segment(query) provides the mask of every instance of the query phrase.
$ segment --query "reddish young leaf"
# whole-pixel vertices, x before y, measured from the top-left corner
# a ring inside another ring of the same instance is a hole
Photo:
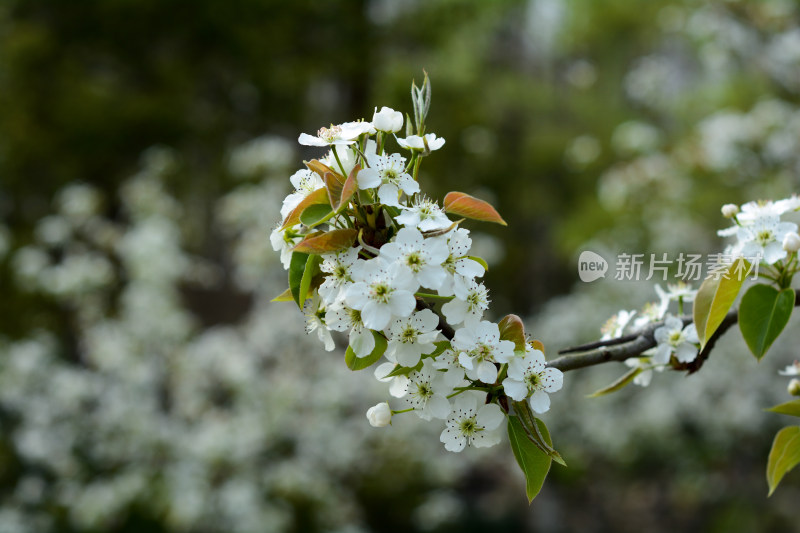
[[[465,193],[459,192],[449,192],[444,199],[444,210],[449,213],[468,218],[477,220],[497,223],[506,226],[506,223],[494,208],[488,203],[484,201],[473,197]]]
[[[343,187],[344,183],[341,181],[340,177],[330,172],[326,172],[323,176],[323,180],[327,190],[330,203],[334,211],[338,209],[341,201]]]
[[[320,204],[329,204],[329,200],[327,190],[326,188],[321,188],[314,191],[304,198],[289,214],[284,221],[280,229],[282,230],[288,227],[294,226],[300,222],[300,215],[305,209],[311,205]]]
[[[358,190],[357,175],[361,168],[360,165],[355,165],[345,182],[343,186],[339,203],[334,209],[337,211],[347,204]]]
[[[506,316],[499,322],[500,338],[502,340],[509,340],[515,343],[515,350],[525,350],[526,339],[525,339],[524,326],[519,316],[512,314]]]
[[[320,254],[336,252],[352,247],[357,234],[356,229],[338,229],[323,233],[315,233],[303,240],[294,247],[292,251],[312,254]]]
[[[309,169],[323,177],[327,173],[337,174],[334,170],[318,160],[314,159],[315,160],[309,161],[304,163]]]
[[[531,343],[533,348],[545,353],[545,347],[543,343],[541,341],[537,340],[532,340]]]

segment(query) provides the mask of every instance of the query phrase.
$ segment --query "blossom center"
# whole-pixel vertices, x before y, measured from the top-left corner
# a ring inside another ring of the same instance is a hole
[[[400,336],[401,342],[406,343],[412,343],[416,341],[417,337],[417,330],[409,325],[402,331]]]
[[[766,229],[762,230],[757,234],[756,239],[762,247],[774,240],[774,233],[770,230]]]
[[[675,331],[670,334],[669,339],[668,341],[670,345],[675,346],[676,346],[681,343],[683,339],[683,335],[681,331]]]
[[[328,143],[338,140],[340,138],[342,131],[341,127],[333,125],[329,128],[320,128],[317,133],[318,137]]]
[[[372,286],[372,298],[382,303],[388,303],[388,298],[392,291],[391,287],[381,283],[379,283]]]
[[[460,431],[463,435],[470,436],[476,434],[479,428],[474,418],[469,418],[461,421],[459,427]]]

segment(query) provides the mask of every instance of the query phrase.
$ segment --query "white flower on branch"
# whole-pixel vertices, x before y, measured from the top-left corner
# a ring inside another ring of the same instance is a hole
[[[332,351],[335,347],[330,331],[326,325],[325,320],[326,312],[325,305],[316,291],[313,296],[304,303],[303,312],[306,319],[306,333],[316,332],[321,342],[323,342],[326,351]]]
[[[697,357],[699,340],[694,323],[691,323],[685,327],[680,319],[671,315],[667,315],[664,326],[657,328],[654,333],[654,337],[658,345],[653,356],[653,362],[660,364],[667,364],[673,354],[679,362],[687,363],[692,361]]]
[[[296,190],[284,199],[280,212],[282,218],[285,219],[298,204],[312,192],[325,186],[323,181],[317,173],[307,169],[301,169],[296,172],[290,177],[290,181]]]
[[[393,154],[385,156],[370,153],[366,155],[369,167],[360,170],[357,177],[359,189],[369,189],[378,188],[378,197],[383,204],[400,208],[399,193],[401,189],[406,195],[410,196],[420,191],[419,185],[405,170],[405,158],[397,154]]]
[[[434,342],[439,334],[437,328],[439,320],[436,314],[428,308],[405,318],[399,318],[392,321],[389,327],[388,337],[389,341],[386,353],[387,358],[395,361],[405,367],[413,367],[418,363],[422,354],[431,353],[435,348]]]
[[[400,131],[403,125],[403,114],[388,107],[383,106],[379,112],[375,107],[372,123],[375,129],[387,133],[394,133]]]
[[[737,234],[739,241],[738,249],[743,257],[761,257],[767,263],[771,265],[786,257],[787,253],[783,248],[783,241],[787,234],[796,233],[798,228],[796,224],[789,222],[781,222],[778,216],[767,216],[756,219],[750,226],[740,227]]]
[[[465,285],[456,285],[456,298],[444,304],[441,309],[449,324],[454,325],[463,323],[467,325],[473,324],[479,322],[489,305],[488,291],[483,283],[478,283],[473,280],[467,280]]]
[[[400,266],[411,274],[421,286],[435,290],[441,286],[446,276],[445,270],[441,265],[449,253],[446,243],[443,239],[433,238],[425,239],[417,229],[405,227],[400,229],[394,241],[385,244],[380,251],[380,257]]]
[[[324,127],[319,129],[316,136],[314,136],[304,133],[300,134],[298,141],[301,145],[312,146],[344,146],[354,144],[356,140],[361,134],[375,132],[372,124],[368,122],[349,122],[338,125],[332,125],[328,128]]]
[[[500,442],[500,431],[494,431],[500,425],[504,418],[502,411],[496,404],[485,404],[478,408],[478,398],[483,395],[466,392],[456,398],[452,412],[446,422],[446,427],[440,435],[440,440],[448,451],[461,452],[467,444],[477,447],[490,447]]]
[[[329,305],[325,318],[328,328],[335,331],[340,331],[344,332],[349,330],[349,345],[358,357],[363,357],[371,353],[375,347],[375,340],[372,333],[364,324],[361,317],[361,311],[348,307],[343,299],[340,299]]]
[[[404,399],[415,411],[419,417],[425,420],[429,420],[433,418],[446,419],[451,411],[450,401],[446,397],[448,393],[452,392],[452,388],[448,387],[442,375],[434,368],[431,359],[425,359],[420,370],[410,372],[408,376],[407,393]]]
[[[441,296],[451,296],[458,293],[455,288],[465,292],[468,281],[484,275],[485,269],[481,264],[468,256],[472,243],[468,230],[461,228],[457,228],[446,235],[449,254],[442,264],[448,274],[438,291]]]
[[[550,400],[548,394],[560,390],[563,384],[563,373],[558,369],[546,367],[544,353],[527,344],[525,354],[521,357],[514,357],[508,364],[507,378],[503,380],[503,386],[507,395],[517,401],[521,401],[528,397],[531,408],[538,413],[543,413],[549,410]]]
[[[409,207],[401,206],[402,213],[396,217],[396,221],[404,226],[416,228],[422,232],[448,228],[452,223],[450,220],[434,200],[424,196],[417,196]]]
[[[334,254],[324,254],[324,259],[320,266],[320,270],[326,274],[325,279],[319,288],[319,292],[327,302],[332,302],[341,296],[347,286],[353,282],[352,275],[352,270],[358,260],[358,255],[361,249],[360,247],[356,247]]]
[[[359,262],[352,268],[352,276],[355,282],[346,289],[345,294],[347,305],[360,311],[363,323],[367,328],[375,330],[383,330],[389,323],[393,317],[408,317],[416,306],[414,294],[419,286],[410,271],[398,263],[389,263],[381,257],[377,257],[368,261]]]
[[[376,427],[384,427],[391,424],[392,412],[387,402],[381,402],[367,410],[366,416],[371,426]]]
[[[437,138],[436,134],[430,133],[421,137],[417,135],[412,135],[405,138],[398,138],[397,141],[400,146],[406,149],[421,151],[435,151],[442,147],[445,143],[445,138]]]
[[[459,362],[466,370],[467,378],[474,380],[479,380],[484,383],[493,384],[497,378],[497,369],[493,363],[507,363],[514,355],[514,343],[507,340],[500,340],[499,326],[495,323],[483,321],[457,330],[452,341],[452,346],[459,354]]]

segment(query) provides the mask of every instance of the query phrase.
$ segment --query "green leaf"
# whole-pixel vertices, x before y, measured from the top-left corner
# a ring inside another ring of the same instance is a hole
[[[551,457],[530,440],[518,416],[510,415],[508,419],[507,429],[512,450],[515,458],[525,476],[526,482],[526,493],[530,504],[541,490],[552,463]],[[544,423],[540,420],[535,419],[540,431],[548,444],[552,445],[549,433]]]
[[[470,259],[477,262],[483,267],[487,273],[489,269],[488,264],[483,258],[476,256],[466,256]]]
[[[723,321],[738,295],[743,284],[746,278],[751,266],[749,262],[742,257],[733,262],[720,279],[712,301],[705,327],[705,332],[703,337],[701,337],[701,345],[704,346]]]
[[[320,272],[319,268],[322,258],[318,255],[311,254],[308,257],[302,277],[298,295],[298,301],[301,307],[302,307],[306,300],[311,287],[312,281],[315,275]]]
[[[372,330],[375,341],[375,349],[368,355],[361,358],[357,357],[355,353],[349,345],[345,354],[345,360],[347,367],[354,371],[365,369],[377,362],[386,350],[387,346],[387,339],[381,334]]]
[[[448,192],[445,197],[443,204],[445,212],[472,219],[477,220],[497,223],[506,226],[507,224],[493,207],[489,203],[461,192]]]
[[[289,280],[289,289],[294,300],[301,309],[303,306],[299,299],[300,293],[300,289],[306,264],[308,260],[308,254],[299,252],[294,252],[291,257],[289,271],[288,270]]]
[[[523,322],[518,315],[510,314],[502,319],[498,324],[500,333],[500,339],[514,342],[515,346],[515,350],[520,350],[524,352],[526,348],[526,342]]]
[[[357,234],[355,229],[348,228],[344,229],[337,229],[322,233],[315,233],[307,237],[293,248],[294,252],[299,252],[317,254],[333,253],[348,249],[354,244]]]
[[[727,270],[716,279],[710,277],[705,280],[698,291],[693,308],[693,317],[702,346],[704,346],[718,328],[731,308],[750,270],[750,263],[743,258],[739,258],[730,265]]]
[[[784,475],[797,465],[800,461],[800,426],[792,426],[781,429],[776,435],[768,458],[767,473],[766,471],[769,488],[768,497],[774,492]]]
[[[415,366],[413,367],[407,367],[396,365],[394,369],[382,378],[394,377],[402,375],[406,376],[412,372],[420,370],[423,366],[422,360]]]
[[[710,276],[703,281],[695,297],[693,308],[693,320],[695,324],[697,332],[701,342],[704,340],[707,323],[714,297],[719,286],[721,278],[715,278]]]
[[[322,204],[315,204],[307,207],[300,215],[300,221],[307,226],[311,227],[323,220],[333,211],[330,205]]]
[[[293,301],[294,299],[292,295],[291,290],[287,288],[284,292],[272,299],[271,302],[280,302]]]
[[[434,358],[438,356],[448,349],[451,348],[450,341],[438,341],[433,343],[436,347],[434,351],[429,354],[423,354],[423,358]]]
[[[793,416],[800,417],[800,399],[790,401],[770,408],[765,410],[767,411]]]
[[[795,292],[789,288],[779,291],[770,285],[758,284],[750,288],[743,296],[739,310],[739,326],[746,343],[756,358],[760,360],[787,324],[793,310],[795,301]]]
[[[593,398],[598,397],[618,391],[631,383],[643,370],[643,368],[638,366],[633,368],[618,379],[606,387],[599,390],[587,396],[587,398]]]

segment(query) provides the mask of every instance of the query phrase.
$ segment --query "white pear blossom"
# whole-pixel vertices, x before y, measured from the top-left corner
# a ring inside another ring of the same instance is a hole
[[[467,444],[477,447],[487,447],[492,446],[500,442],[500,431],[495,431],[504,419],[501,409],[495,404],[485,404],[478,408],[478,398],[483,395],[477,394],[465,393],[456,397],[452,411],[446,422],[446,426],[440,436],[440,440],[448,451],[461,452]]]
[[[389,376],[390,373],[400,366],[392,362],[386,362],[377,366],[374,372],[374,375],[377,380],[384,383],[389,383],[390,386],[389,391],[390,395],[396,398],[403,398],[408,392],[409,379],[407,375],[401,374],[394,376]]]
[[[778,374],[784,376],[800,376],[800,361],[796,361],[792,364],[787,366],[782,370],[779,371]]]
[[[324,303],[316,291],[311,298],[306,300],[303,306],[303,310],[306,320],[306,333],[316,332],[321,342],[323,342],[326,351],[331,351],[336,347],[330,332],[325,322],[326,310]]]
[[[445,138],[439,138],[432,132],[421,137],[417,135],[412,135],[405,138],[398,138],[397,141],[400,146],[406,149],[422,151],[435,151],[442,147],[445,143]]]
[[[320,158],[320,162],[337,172],[342,174],[347,177],[358,162],[358,154],[352,149],[334,146],[324,157]],[[367,142],[367,152],[371,147],[373,152],[375,143],[371,140]]]
[[[394,133],[400,131],[403,125],[403,114],[388,107],[383,106],[379,112],[375,107],[372,123],[375,129],[387,133]]]
[[[550,402],[548,394],[560,390],[563,384],[563,373],[558,369],[546,367],[544,353],[528,344],[524,356],[512,358],[508,365],[507,378],[503,380],[503,386],[507,395],[517,401],[521,401],[528,397],[531,408],[538,413],[543,413],[549,410]]]
[[[281,216],[284,220],[298,204],[312,192],[325,186],[324,182],[319,175],[312,171],[307,169],[301,169],[294,173],[290,178],[291,183],[295,187],[295,191],[287,196],[284,201],[280,211]]]
[[[681,319],[668,314],[665,320],[665,325],[655,330],[654,337],[658,344],[653,357],[653,361],[658,364],[667,364],[674,353],[678,361],[686,363],[693,361],[697,357],[699,340],[694,322],[684,327]]]
[[[457,330],[451,343],[453,349],[459,353],[459,362],[466,370],[467,378],[474,380],[479,380],[484,383],[493,384],[497,378],[497,369],[493,363],[507,363],[514,355],[514,343],[507,340],[500,340],[499,326],[495,323],[483,321]]]
[[[452,389],[465,383],[465,370],[458,362],[458,353],[448,348],[433,361],[434,368],[440,371],[447,386]]]
[[[752,201],[742,205],[741,210],[737,217],[740,222],[746,225],[757,221],[763,218],[779,217],[782,214],[800,209],[800,197],[796,196],[776,201]]]
[[[722,215],[726,218],[732,218],[736,216],[740,211],[739,207],[735,204],[724,204],[721,209]]]
[[[441,286],[447,274],[441,264],[446,258],[448,254],[447,244],[443,239],[433,238],[425,239],[418,229],[406,227],[400,229],[393,241],[386,244],[380,249],[380,257],[407,270],[423,287],[435,290]]]
[[[601,328],[601,341],[613,339],[621,337],[625,328],[635,315],[636,311],[621,310],[610,318],[609,318]]]
[[[355,247],[333,254],[324,254],[324,259],[320,265],[320,270],[326,274],[325,279],[318,290],[321,296],[328,302],[332,302],[341,296],[347,286],[353,282],[352,275],[352,270],[358,260],[359,261],[358,257],[361,247]]]
[[[371,426],[376,427],[385,427],[391,423],[392,413],[388,402],[381,402],[367,410],[366,416]]]
[[[634,357],[624,360],[625,365],[631,368],[635,368],[639,367],[643,369],[633,379],[633,384],[643,387],[647,387],[651,383],[654,370],[661,372],[665,367],[664,365],[655,365],[650,357]]]
[[[800,250],[800,235],[795,232],[791,232],[786,234],[782,242],[782,246],[785,251],[789,253],[794,253]]]
[[[357,177],[359,189],[367,189],[378,188],[378,196],[381,203],[391,206],[400,207],[399,194],[401,189],[406,195],[410,196],[420,191],[419,185],[405,170],[405,158],[397,154],[385,155],[367,154],[367,160],[369,167],[360,170]]]
[[[292,248],[302,239],[301,235],[297,234],[295,229],[291,228],[287,228],[283,230],[280,229],[280,222],[272,231],[270,235],[270,240],[273,250],[280,253],[280,259],[284,269],[288,270],[291,261],[292,253]]]
[[[644,306],[637,314],[636,318],[631,322],[633,331],[640,330],[650,324],[663,320],[669,306],[669,298],[662,298],[657,302],[647,302]]]
[[[404,226],[416,228],[423,232],[448,228],[452,223],[436,202],[425,196],[420,195],[415,198],[411,206],[401,206],[402,213],[396,217],[396,221]]]
[[[383,330],[389,323],[393,317],[408,317],[416,306],[414,294],[418,288],[419,284],[409,270],[399,263],[389,263],[381,257],[377,257],[368,261],[358,262],[352,269],[351,273],[354,283],[347,288],[345,295],[347,305],[360,311],[363,323],[367,328],[375,330]]]
[[[364,357],[372,352],[375,348],[375,340],[371,330],[365,326],[361,317],[361,311],[348,307],[343,298],[339,299],[330,304],[327,309],[325,317],[325,321],[328,328],[334,331],[349,332],[349,344],[357,357]]]
[[[668,284],[666,292],[659,284],[655,284],[655,290],[661,300],[669,302],[674,301],[692,302],[696,296],[697,292],[691,285],[681,281],[674,284]]]
[[[468,281],[484,275],[485,269],[479,262],[467,256],[472,244],[468,229],[458,228],[447,234],[446,238],[449,254],[442,264],[448,274],[438,291],[441,296],[451,296],[456,294],[456,287],[465,292]]]
[[[737,234],[739,241],[739,249],[743,257],[761,257],[767,264],[773,264],[786,257],[787,253],[783,248],[782,243],[787,234],[796,233],[798,228],[796,224],[789,222],[781,222],[778,216],[765,216],[755,220],[751,225],[740,227]]]
[[[374,129],[371,123],[367,122],[349,122],[338,125],[332,125],[328,128],[324,127],[319,129],[316,136],[314,136],[304,133],[300,134],[298,141],[301,145],[312,146],[344,146],[354,144],[356,139],[361,135],[365,133],[369,133]]]
[[[456,287],[456,297],[443,305],[441,310],[450,325],[457,325],[463,322],[466,326],[480,321],[484,311],[488,308],[489,302],[488,291],[483,283],[478,283],[473,280],[467,280],[464,286],[460,285]]]
[[[389,324],[388,341],[386,356],[389,360],[393,360],[405,367],[413,367],[419,362],[421,355],[433,352],[435,348],[434,342],[439,334],[437,327],[439,322],[437,315],[429,309],[412,313],[409,317],[395,319]]]
[[[415,411],[419,417],[425,420],[429,420],[433,418],[446,419],[451,411],[451,405],[446,396],[453,390],[445,383],[443,376],[434,367],[431,359],[425,359],[420,370],[409,372],[408,377],[407,395],[403,398]]]

